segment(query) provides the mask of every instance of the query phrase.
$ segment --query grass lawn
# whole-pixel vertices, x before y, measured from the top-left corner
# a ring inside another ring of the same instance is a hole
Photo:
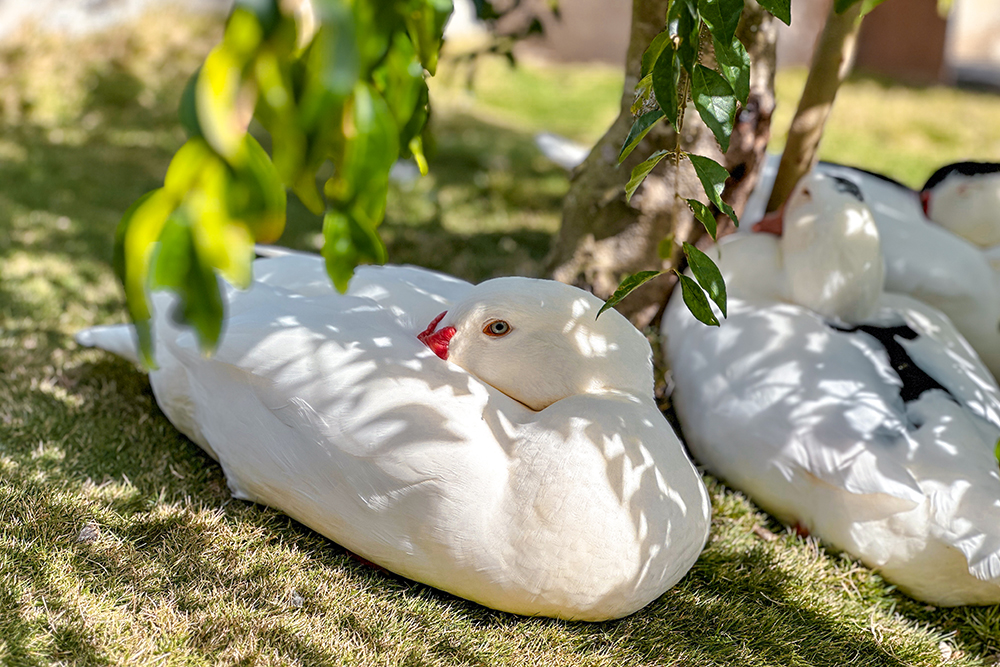
[[[334,664],[395,665],[991,665],[1000,660],[1000,607],[936,609],[906,598],[858,562],[790,533],[738,494],[709,478],[714,508],[712,537],[700,560],[680,584],[646,609],[622,621],[594,625],[529,619],[499,613],[361,565],[333,543],[271,509],[230,499],[221,469],[168,423],[156,406],[145,376],[132,366],[101,352],[76,348],[71,334],[90,324],[123,321],[122,298],[110,267],[112,232],[121,214],[138,195],[160,185],[169,158],[184,139],[173,114],[182,85],[218,34],[218,21],[157,15],[143,24],[82,40],[21,36],[2,47],[0,69],[0,666],[70,665]],[[478,74],[479,97],[461,91],[462,71],[435,86],[435,143],[430,176],[392,191],[385,231],[393,261],[424,264],[475,280],[506,273],[536,273],[556,227],[568,177],[535,153],[531,133],[546,128],[586,142],[595,140],[615,113],[621,77],[612,70],[531,65],[515,71],[488,61]],[[963,157],[1000,157],[1000,97],[938,89],[916,90],[863,79],[846,86],[823,149],[826,157],[882,170],[916,186],[940,163]],[[293,201],[286,244],[313,249],[319,224]],[[781,75],[779,125],[788,121],[801,72]]]

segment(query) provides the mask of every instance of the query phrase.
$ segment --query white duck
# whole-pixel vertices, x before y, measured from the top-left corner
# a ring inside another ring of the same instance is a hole
[[[335,294],[318,256],[293,254],[254,262],[255,283],[245,293],[225,285],[226,315],[222,344],[210,359],[202,355],[191,332],[176,328],[169,316],[172,296],[156,293],[154,335],[159,369],[149,373],[153,391],[167,418],[221,464],[234,497],[272,505],[359,555],[394,572],[502,611],[593,621],[622,617],[641,608],[675,584],[697,559],[708,533],[710,505],[703,482],[653,401],[651,354],[646,338],[613,311],[594,319],[603,302],[579,289],[549,281],[505,277],[476,285],[413,267],[359,268],[346,295]],[[77,341],[136,359],[130,326],[119,325],[82,331]]]
[[[995,377],[1000,377],[1000,275],[991,264],[991,256],[981,248],[931,222],[924,216],[920,194],[886,177],[859,169],[821,162],[814,171],[840,177],[857,186],[870,210],[881,237],[882,253],[885,261],[886,291],[910,295],[943,312],[972,346]],[[777,170],[778,156],[770,156],[744,213],[743,221],[750,224],[761,219]],[[743,228],[747,231],[752,225],[744,223]]]
[[[884,293],[878,228],[850,182],[814,173],[801,182],[785,208],[782,238],[764,234],[736,234],[719,243],[720,265],[730,292],[728,317],[719,328],[703,326],[689,314],[680,299],[671,299],[664,317],[665,346],[675,384],[674,403],[690,450],[697,459],[785,523],[795,524],[861,559],[910,595],[940,605],[1000,603],[1000,466],[993,452],[1000,432],[1000,390],[972,350],[943,314],[908,296]]]
[[[1000,269],[1000,163],[978,162],[962,162],[947,165],[939,169],[927,180],[920,194],[925,213],[929,219],[983,249],[990,258],[994,269]]]

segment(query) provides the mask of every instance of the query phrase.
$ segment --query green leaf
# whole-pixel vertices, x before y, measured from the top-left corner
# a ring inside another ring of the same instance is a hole
[[[1000,461],[1000,439],[998,439],[996,444],[995,447],[994,453],[996,458]]]
[[[657,271],[642,271],[629,276],[622,280],[619,286],[613,294],[603,305],[598,312],[596,317],[599,317],[602,313],[616,305],[629,294],[637,288],[661,274],[663,272]]]
[[[730,217],[738,227],[739,222],[733,209],[723,200],[721,196],[725,186],[725,182],[729,176],[728,171],[721,165],[709,158],[690,153],[688,156],[705,191],[710,201],[725,214]]]
[[[665,150],[661,150],[654,153],[648,158],[637,166],[633,168],[630,179],[626,186],[626,201],[630,200],[635,191],[650,172],[661,160],[670,153]]]
[[[361,224],[348,213],[337,209],[331,209],[325,215],[323,225],[324,245],[321,253],[325,259],[327,271],[338,291],[345,293],[356,266],[362,263],[384,263],[386,254],[384,246],[376,231]]]
[[[422,0],[416,7],[405,14],[405,21],[410,36],[423,67],[432,75],[435,74],[444,26],[453,11],[452,0]]]
[[[650,44],[644,52],[642,58],[640,79],[644,78],[651,73],[653,66],[660,54],[666,46],[670,44],[671,35],[665,30],[654,37]]]
[[[695,199],[687,199],[686,201],[698,220],[702,223],[706,230],[713,239],[716,239],[717,227],[717,221],[709,208],[701,202]]]
[[[650,100],[654,95],[652,87],[652,74],[651,72],[637,82],[633,101],[630,107],[630,111],[633,116],[638,116],[656,108],[655,99]]]
[[[116,243],[114,255],[114,264],[125,291],[127,309],[136,329],[139,340],[139,348],[143,363],[148,368],[156,368],[153,356],[151,330],[149,324],[151,314],[146,296],[146,292],[151,258],[155,243],[168,219],[177,206],[177,200],[162,188],[145,195],[132,205],[120,221],[116,234]]]
[[[862,0],[834,0],[834,9],[837,14],[842,14],[848,9]]]
[[[668,9],[667,18],[667,27],[668,31],[675,41],[677,60],[689,74],[693,73],[694,67],[698,59],[700,34],[700,20],[697,7],[697,0],[674,0]]]
[[[651,76],[652,88],[657,102],[669,122],[676,128],[678,123],[679,106],[678,93],[680,70],[676,62],[676,52],[669,43],[662,51],[653,65]]]
[[[734,39],[736,30],[743,10],[744,0],[698,0],[698,10],[701,17],[708,26],[714,38],[724,43],[729,43]]]
[[[182,93],[181,99],[178,110],[178,114],[181,125],[185,132],[188,138],[200,137],[203,136],[199,123],[196,105],[196,96],[195,92],[198,78],[202,68],[199,66],[189,79]]]
[[[402,33],[396,33],[390,48],[377,69],[372,72],[372,79],[400,127],[405,127],[416,109],[418,100],[423,88],[427,88],[423,76],[424,70],[408,37]]]
[[[151,197],[161,190],[155,190],[146,193],[137,200],[131,204],[117,225],[114,240],[112,262],[113,271],[120,282],[125,283],[126,275],[126,265],[125,246],[124,244],[126,232],[137,210]]]
[[[688,243],[683,243],[683,249],[688,261],[689,267],[700,285],[707,292],[709,296],[719,307],[723,316],[727,317],[727,298],[726,289],[722,274],[714,262],[705,253]]]
[[[664,117],[663,111],[659,109],[645,113],[635,120],[625,141],[620,152],[618,159],[619,165],[630,154],[652,128],[658,120]]]
[[[176,321],[194,328],[202,352],[208,353],[214,350],[221,334],[224,312],[224,308],[215,269],[219,268],[230,282],[244,288],[250,284],[253,253],[253,242],[244,226],[227,225],[224,217],[203,216],[199,221],[191,219],[194,212],[184,205],[172,215],[159,240],[159,256],[168,252],[167,243],[176,243],[173,271],[159,271],[161,264],[168,266],[169,262],[155,262],[157,278],[174,280],[172,286],[181,301],[174,315]],[[175,221],[182,225],[187,234],[176,233]],[[177,260],[177,254],[186,252],[186,262]],[[182,266],[187,269],[182,275],[176,271]],[[215,221],[222,223],[217,227],[213,225]]]
[[[254,14],[243,8],[237,7],[230,15],[222,42],[211,51],[204,62],[195,85],[195,104],[200,130],[213,149],[228,160],[238,151],[256,102],[252,86],[247,85],[244,76],[244,69],[252,59],[262,37],[261,26]]]
[[[400,157],[406,158],[412,155],[420,168],[421,174],[426,175],[428,168],[423,152],[422,134],[429,116],[429,93],[426,82],[421,81],[421,87],[414,109],[406,125],[401,128],[399,140],[400,150]]]
[[[750,91],[750,58],[745,48],[738,38],[734,38],[728,47],[717,40],[713,40],[716,58],[721,74],[731,86],[739,102],[745,105],[748,99]]]
[[[150,286],[153,290],[167,288],[177,290],[183,286],[185,277],[191,268],[194,245],[190,226],[183,216],[175,215],[170,216],[164,225],[151,259]]]
[[[257,19],[265,35],[271,33],[281,20],[281,10],[276,0],[236,0],[234,4],[234,8],[240,8],[252,12]]]
[[[694,317],[706,325],[715,326],[721,325],[712,311],[704,292],[697,282],[691,278],[675,271],[678,277],[682,291],[682,297],[685,304]]]
[[[254,65],[256,83],[259,90],[259,99],[255,117],[271,134],[274,165],[284,183],[292,185],[305,165],[308,145],[306,132],[299,120],[299,114],[291,66],[287,58],[282,58],[275,50],[268,48],[259,53]]]
[[[758,0],[759,4],[777,18],[787,25],[790,25],[791,19],[791,13],[790,6],[791,0]]]
[[[216,347],[220,335],[224,313],[222,299],[213,268],[199,253],[193,228],[194,224],[186,210],[182,207],[174,212],[163,227],[151,263],[152,269],[151,288],[169,288],[177,294],[179,302],[173,313],[175,321],[179,324],[191,326],[196,332],[201,349],[207,353]]]
[[[702,65],[697,65],[692,77],[692,96],[694,104],[704,122],[712,131],[724,154],[728,149],[735,119],[736,101],[732,87],[719,73]]]
[[[331,106],[338,106],[353,91],[361,73],[361,58],[357,41],[357,27],[350,7],[342,0],[323,0],[314,4],[321,24],[304,57],[306,78],[300,106],[300,122],[305,130],[309,131],[328,119]]]
[[[285,227],[287,203],[287,194],[282,180],[273,162],[253,136],[247,134],[238,165],[234,171],[235,177],[227,192],[230,216],[245,223],[252,233],[255,241],[261,243],[272,243],[280,237]]]
[[[343,207],[365,190],[380,189],[383,182],[387,185],[389,171],[399,155],[399,130],[394,118],[383,98],[373,86],[359,83],[345,111],[344,126],[345,137],[342,152],[334,159],[335,173],[326,184],[325,193]],[[384,196],[381,204],[384,209]]]

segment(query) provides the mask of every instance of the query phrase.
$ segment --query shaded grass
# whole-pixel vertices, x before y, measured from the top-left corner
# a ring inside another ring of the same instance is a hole
[[[0,138],[0,530],[0,663],[6,666],[135,664],[578,665],[942,665],[941,641],[952,651],[950,665],[985,665],[1000,652],[1000,608],[932,609],[898,594],[867,568],[785,531],[744,498],[709,478],[714,512],[711,542],[693,569],[678,586],[641,612],[619,622],[585,624],[521,618],[492,611],[415,583],[362,566],[336,545],[271,509],[231,500],[220,468],[169,424],[157,407],[146,377],[120,359],[74,346],[71,333],[92,323],[122,321],[121,298],[109,267],[112,230],[123,210],[142,192],[159,185],[170,156],[183,140],[172,113],[188,70],[217,34],[218,23],[159,17],[142,29],[66,44],[43,40],[1,56],[4,108]],[[393,189],[385,229],[393,259],[432,266],[475,280],[500,273],[535,273],[558,223],[558,207],[567,187],[566,175],[537,157],[530,134],[544,126],[548,101],[504,104],[455,92],[436,110],[432,177]],[[589,89],[584,68],[547,70],[534,66],[524,74],[495,69],[490,85],[497,100],[531,88],[520,77],[534,78],[536,92],[572,79],[574,87],[561,98],[614,110],[619,92],[605,82]],[[312,248],[317,223],[295,201],[285,242]],[[581,139],[599,136],[603,115],[570,116],[564,132]]]

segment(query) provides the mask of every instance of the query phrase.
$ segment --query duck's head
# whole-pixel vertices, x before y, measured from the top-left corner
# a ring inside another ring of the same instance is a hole
[[[850,323],[864,320],[873,313],[884,284],[884,270],[877,227],[858,187],[846,179],[812,172],[799,182],[779,216],[773,217],[755,227],[755,230],[780,234],[782,256],[792,301],[817,312],[827,318]]]
[[[466,298],[434,320],[418,337],[440,357],[458,365],[479,379],[534,410],[542,410],[558,400],[574,395],[619,392],[641,397],[652,396],[653,379],[650,347],[644,336],[616,311],[610,310],[596,318],[603,301],[580,289],[554,281],[512,277],[487,281],[473,288]]]
[[[1000,244],[1000,163],[963,162],[942,167],[928,180],[920,194],[925,214],[931,221],[981,247],[992,247]]]

